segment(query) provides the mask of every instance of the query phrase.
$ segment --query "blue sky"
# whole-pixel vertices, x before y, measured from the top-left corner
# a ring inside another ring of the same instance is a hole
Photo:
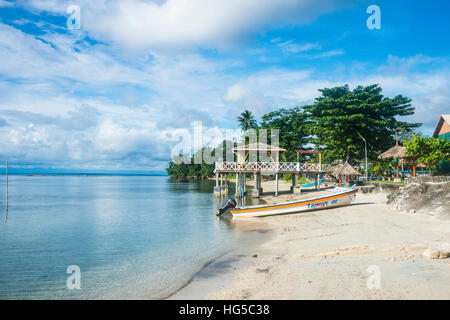
[[[352,88],[360,84],[380,83],[386,96],[402,94],[412,98],[417,113],[408,120],[423,123],[422,133],[431,134],[441,114],[450,111],[449,42],[448,1],[418,1],[258,0],[172,0],[74,1],[42,0],[0,1],[0,161],[9,160],[17,166],[32,168],[69,168],[95,170],[146,172],[163,170],[182,133],[191,132],[193,121],[201,121],[205,130],[237,129],[235,119],[238,113],[248,108],[258,117],[277,108],[303,105],[312,102],[321,88],[347,84]],[[381,10],[381,30],[369,30],[366,25],[368,5],[377,4]],[[68,31],[66,9],[71,4],[79,5],[81,15],[81,29]]]

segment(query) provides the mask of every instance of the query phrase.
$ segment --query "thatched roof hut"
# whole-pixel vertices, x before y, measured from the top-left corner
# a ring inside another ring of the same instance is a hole
[[[343,164],[339,164],[337,165],[336,165],[328,169],[328,173],[329,173],[334,176],[338,176],[338,171],[339,173],[343,166]]]
[[[347,177],[358,175],[362,175],[357,171],[347,162],[344,164],[339,164],[331,168],[330,168],[328,172],[333,176],[337,178],[339,178],[339,187],[341,184],[341,178],[343,177]]]
[[[357,171],[347,162],[344,164],[339,164],[331,168],[330,171],[331,174],[336,177],[341,176],[345,176],[362,175]]]
[[[412,159],[414,163],[415,161],[414,156],[410,156],[406,155],[406,147],[400,146],[399,147],[398,142],[395,143],[397,144],[377,157],[380,159],[396,159],[396,177],[399,178],[399,159],[402,159],[402,167],[403,165],[403,160],[406,159]],[[413,174],[415,177],[415,167],[413,163]]]
[[[397,145],[389,149],[377,157],[380,159],[393,159],[393,158],[397,159],[402,158],[406,158],[406,147],[405,147]]]

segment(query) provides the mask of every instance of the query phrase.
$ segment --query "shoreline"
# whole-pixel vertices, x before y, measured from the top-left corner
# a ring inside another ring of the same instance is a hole
[[[248,266],[248,258],[253,256],[253,252],[262,244],[270,240],[272,231],[269,225],[263,222],[257,222],[254,229],[242,231],[248,233],[248,238],[244,244],[240,247],[234,248],[223,254],[213,259],[207,263],[197,272],[193,275],[187,283],[171,294],[160,300],[196,300],[203,299],[204,294],[213,292],[217,289],[222,288],[228,284],[233,270]]]
[[[251,246],[233,251],[211,263],[193,277],[190,283],[168,299],[377,299],[450,299],[450,261],[446,259],[428,259],[422,255],[429,245],[444,243],[450,239],[450,221],[443,221],[431,216],[414,214],[391,210],[385,203],[386,197],[385,193],[369,194],[358,193],[355,203],[349,206],[295,214],[248,219],[264,223],[270,231],[264,241]],[[379,287],[370,288],[369,280],[375,269],[380,275]],[[294,196],[286,194],[278,197],[268,195],[262,196],[263,200],[270,203],[283,201],[282,198]],[[269,186],[265,186],[264,190],[270,191]]]
[[[166,296],[159,299],[157,300],[169,300],[174,296],[191,284],[195,277],[208,267],[210,265],[219,260],[219,259],[233,251],[234,250],[230,250],[220,255],[219,256],[212,259],[205,263],[200,269],[200,270],[193,274],[186,283],[182,285],[177,289],[173,292]]]

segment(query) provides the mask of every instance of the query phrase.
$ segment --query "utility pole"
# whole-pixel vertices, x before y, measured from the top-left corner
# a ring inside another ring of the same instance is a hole
[[[368,180],[368,168],[367,151],[367,146],[366,139],[358,132],[356,133],[363,139],[365,146],[365,176],[367,182]]]

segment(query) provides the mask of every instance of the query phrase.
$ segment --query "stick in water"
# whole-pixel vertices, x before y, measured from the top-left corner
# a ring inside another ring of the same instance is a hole
[[[8,162],[6,162],[6,212],[8,212]]]

